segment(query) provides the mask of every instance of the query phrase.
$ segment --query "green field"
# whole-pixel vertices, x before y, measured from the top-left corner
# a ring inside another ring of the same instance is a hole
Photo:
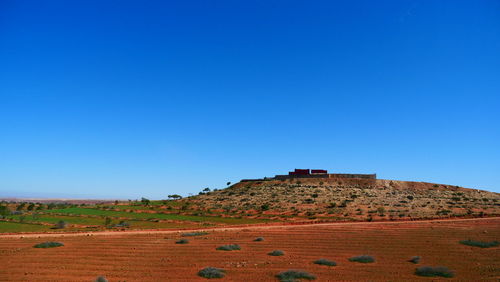
[[[126,210],[143,211],[153,210],[157,211],[161,209],[157,206],[145,206],[127,205],[117,205],[115,206],[110,206],[110,208],[121,210]]]
[[[268,220],[241,218],[230,218],[206,216],[181,215],[175,214],[149,213],[135,213],[119,211],[111,211],[88,208],[83,208],[77,207],[75,208],[71,208],[48,210],[44,213],[52,213],[78,215],[96,216],[117,218],[134,219],[151,219],[170,220],[183,221],[204,222],[208,222],[228,224],[248,224],[268,222]]]
[[[11,211],[17,210],[19,214],[3,215],[4,221],[0,221],[0,233],[21,232],[43,232],[50,231],[61,232],[92,231],[105,230],[110,228],[149,229],[173,229],[207,227],[222,225],[256,224],[269,222],[272,220],[232,217],[223,217],[213,213],[202,214],[199,210],[189,210],[189,206],[175,201],[152,201],[147,205],[142,205],[135,203],[80,206],[62,205],[58,208],[50,208],[44,207],[35,211],[33,206],[28,210],[26,204],[9,204],[5,206]],[[56,229],[56,224],[63,220],[67,225],[63,228]],[[42,206],[38,203],[37,207]],[[127,224],[119,224],[123,222]],[[196,213],[200,215],[191,214]]]
[[[35,224],[28,224],[20,223],[8,222],[0,221],[0,232],[2,233],[17,232],[37,232],[50,231],[50,227],[48,226],[41,225]]]
[[[24,215],[24,222],[29,223],[33,222],[34,223],[38,223],[43,222],[47,223],[54,224],[62,220],[69,224],[88,225],[104,225],[105,221],[101,218],[72,216],[48,215],[44,214],[40,214],[35,217],[32,215]],[[19,215],[14,215],[9,217],[16,221],[20,221],[23,216]]]

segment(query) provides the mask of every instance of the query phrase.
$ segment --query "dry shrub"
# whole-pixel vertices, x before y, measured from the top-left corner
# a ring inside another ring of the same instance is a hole
[[[241,247],[239,245],[235,244],[231,244],[227,245],[223,245],[216,248],[216,250],[230,251],[237,250],[241,250]]]
[[[108,282],[108,281],[104,276],[100,276],[96,278],[95,282]]]
[[[423,267],[419,267],[415,270],[415,274],[419,276],[432,277],[442,277],[449,278],[454,277],[454,273],[446,267],[440,266],[435,267],[427,266],[421,266]]]
[[[326,259],[322,258],[323,259],[319,259],[313,262],[316,264],[321,265],[331,266],[335,266],[337,265],[336,262]]]
[[[419,256],[414,256],[408,261],[413,263],[415,264],[418,264],[420,261],[421,257]]]
[[[55,242],[49,241],[50,242],[45,242],[34,245],[34,248],[52,248],[57,247],[64,246],[64,244],[59,242]]]
[[[272,252],[268,253],[268,255],[273,256],[283,256],[284,254],[284,252],[280,250],[273,250]]]
[[[464,240],[460,241],[461,244],[471,246],[483,248],[487,248],[494,247],[498,246],[500,243],[497,241],[485,242],[481,241],[477,241],[468,239],[469,240]]]
[[[375,262],[375,260],[372,256],[366,255],[360,255],[362,256],[357,256],[349,258],[349,261],[353,262],[366,263],[371,263]]]
[[[305,271],[301,270],[287,270],[276,275],[277,278],[282,282],[292,282],[297,281],[300,279],[313,280],[317,278],[313,275]]]
[[[180,235],[184,237],[197,236],[206,235],[210,233],[206,232],[187,232],[189,233],[184,233]]]
[[[198,276],[203,277],[208,279],[217,278],[223,278],[225,275],[225,270],[219,268],[211,267],[206,267],[198,272]]]

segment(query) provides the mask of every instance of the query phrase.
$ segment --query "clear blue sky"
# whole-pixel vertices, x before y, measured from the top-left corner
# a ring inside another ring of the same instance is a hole
[[[436,182],[500,192],[500,1],[209,1],[38,1],[0,0],[0,196],[43,197],[137,198],[142,196],[160,200],[170,193],[196,193],[205,187],[222,188],[226,182],[279,174],[295,168],[324,168],[334,172],[377,173],[379,178]]]

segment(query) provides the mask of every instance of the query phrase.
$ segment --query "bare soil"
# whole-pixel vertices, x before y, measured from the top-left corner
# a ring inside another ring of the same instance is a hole
[[[466,239],[489,241],[500,239],[500,218],[401,222],[337,223],[304,225],[256,226],[211,229],[209,234],[197,237],[185,237],[190,240],[189,244],[175,244],[183,231],[144,231],[104,232],[55,235],[48,234],[10,235],[0,235],[0,254],[1,258],[0,281],[92,281],[101,274],[111,281],[205,281],[196,273],[207,265],[227,270],[226,277],[220,281],[276,281],[275,274],[286,269],[303,269],[317,276],[317,281],[391,281],[440,280],[433,278],[423,278],[414,275],[415,268],[422,265],[445,266],[455,271],[456,277],[444,280],[476,281],[481,280],[499,281],[500,277],[500,256],[499,247],[484,249],[461,245],[458,241]],[[376,263],[362,264],[347,261],[350,257],[363,254],[372,255],[376,258]],[[66,246],[50,249],[37,249],[32,246],[43,241],[60,241]],[[236,243],[242,247],[240,251],[215,251],[216,246]],[[338,265],[334,267],[316,265],[312,262],[320,257],[336,261]],[[273,257],[266,254],[273,250],[284,250],[285,256]],[[407,261],[413,256],[422,256],[421,263],[416,265]],[[254,242],[255,237],[265,237],[263,242]]]

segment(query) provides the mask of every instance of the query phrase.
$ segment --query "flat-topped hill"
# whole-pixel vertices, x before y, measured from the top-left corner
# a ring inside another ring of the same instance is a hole
[[[229,188],[207,193],[186,199],[201,210],[223,210],[229,213],[238,213],[244,216],[274,215],[278,218],[289,219],[309,218],[314,219],[370,220],[424,218],[437,218],[455,216],[471,216],[500,215],[500,194],[486,191],[432,183],[375,179],[319,178],[294,178],[281,180],[262,180],[241,182],[233,185]]]

